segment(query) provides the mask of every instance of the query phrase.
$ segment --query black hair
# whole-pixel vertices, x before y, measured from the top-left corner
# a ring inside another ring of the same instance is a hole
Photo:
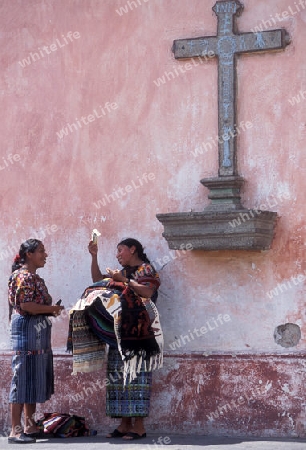
[[[133,238],[126,238],[119,242],[117,246],[122,245],[124,245],[130,248],[133,246],[135,246],[137,253],[138,257],[143,261],[149,264],[151,264],[150,260],[149,259],[144,251],[144,249],[141,243],[137,240]]]
[[[15,256],[14,261],[12,267],[12,272],[19,269],[26,261],[26,253],[31,252],[29,253],[34,253],[38,246],[43,243],[40,240],[36,239],[29,239],[27,240],[21,244],[19,251],[19,253]]]
[[[117,246],[121,245],[125,245],[130,248],[133,246],[135,246],[137,253],[138,257],[143,261],[147,263],[152,265],[153,269],[155,270],[154,266],[152,264],[144,251],[144,249],[141,243],[137,240],[133,238],[126,238],[119,242]],[[158,292],[156,289],[155,291],[151,298],[151,299],[155,305],[158,296]],[[126,275],[129,279],[129,276],[133,274],[132,270],[131,272],[127,271]]]

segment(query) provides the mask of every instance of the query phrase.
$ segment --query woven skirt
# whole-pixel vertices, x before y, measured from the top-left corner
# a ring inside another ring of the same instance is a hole
[[[119,351],[115,348],[109,347],[107,374],[109,383],[106,388],[106,415],[112,417],[147,417],[149,414],[151,389],[152,383],[152,372],[141,371],[133,381],[125,386],[123,386],[123,363]]]
[[[10,403],[25,403],[30,404],[39,403],[43,403],[48,400],[54,392],[54,383],[53,356],[51,346],[51,330],[52,324],[48,317],[41,315],[22,316],[19,314],[13,314],[11,321],[11,341],[14,354],[12,360],[12,367],[13,375],[10,389],[9,400]]]

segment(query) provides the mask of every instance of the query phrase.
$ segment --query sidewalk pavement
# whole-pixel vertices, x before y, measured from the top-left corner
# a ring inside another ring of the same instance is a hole
[[[35,444],[27,444],[25,449],[48,450],[56,450],[63,445],[63,450],[168,450],[198,450],[203,447],[206,450],[306,450],[306,439],[258,438],[241,438],[219,437],[214,436],[170,435],[153,434],[149,433],[147,437],[139,440],[131,441],[126,441],[121,438],[113,439],[108,439],[99,433],[97,436],[74,438],[65,438],[61,439],[57,438],[41,439],[37,440]],[[0,440],[0,449],[2,450],[14,448],[13,444],[8,444],[7,438],[2,437]]]

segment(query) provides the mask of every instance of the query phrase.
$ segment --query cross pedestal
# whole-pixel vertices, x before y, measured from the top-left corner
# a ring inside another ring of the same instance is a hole
[[[237,0],[217,1],[213,8],[218,20],[218,27],[217,36],[209,36],[190,39],[182,39],[174,41],[172,50],[176,59],[183,59],[197,57],[217,57],[218,61],[218,160],[219,166],[218,177],[200,180],[202,184],[210,190],[209,198],[212,202],[203,212],[195,213],[174,213],[157,215],[158,220],[164,225],[165,229],[163,234],[172,249],[179,249],[182,243],[192,243],[194,248],[211,250],[230,249],[248,249],[261,250],[270,248],[277,216],[274,212],[264,211],[235,227],[230,225],[234,217],[249,213],[242,205],[240,199],[240,189],[244,180],[239,176],[237,168],[237,157],[236,84],[236,60],[239,55],[245,53],[260,53],[270,51],[283,50],[291,42],[285,29],[281,29],[259,32],[237,33],[236,17],[242,14],[243,5]]]

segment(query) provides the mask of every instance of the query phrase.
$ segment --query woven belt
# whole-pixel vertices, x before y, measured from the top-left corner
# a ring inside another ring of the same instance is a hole
[[[49,353],[53,350],[49,349],[46,349],[48,350],[41,349],[43,350],[23,351],[16,351],[16,355],[38,355],[42,354]]]

